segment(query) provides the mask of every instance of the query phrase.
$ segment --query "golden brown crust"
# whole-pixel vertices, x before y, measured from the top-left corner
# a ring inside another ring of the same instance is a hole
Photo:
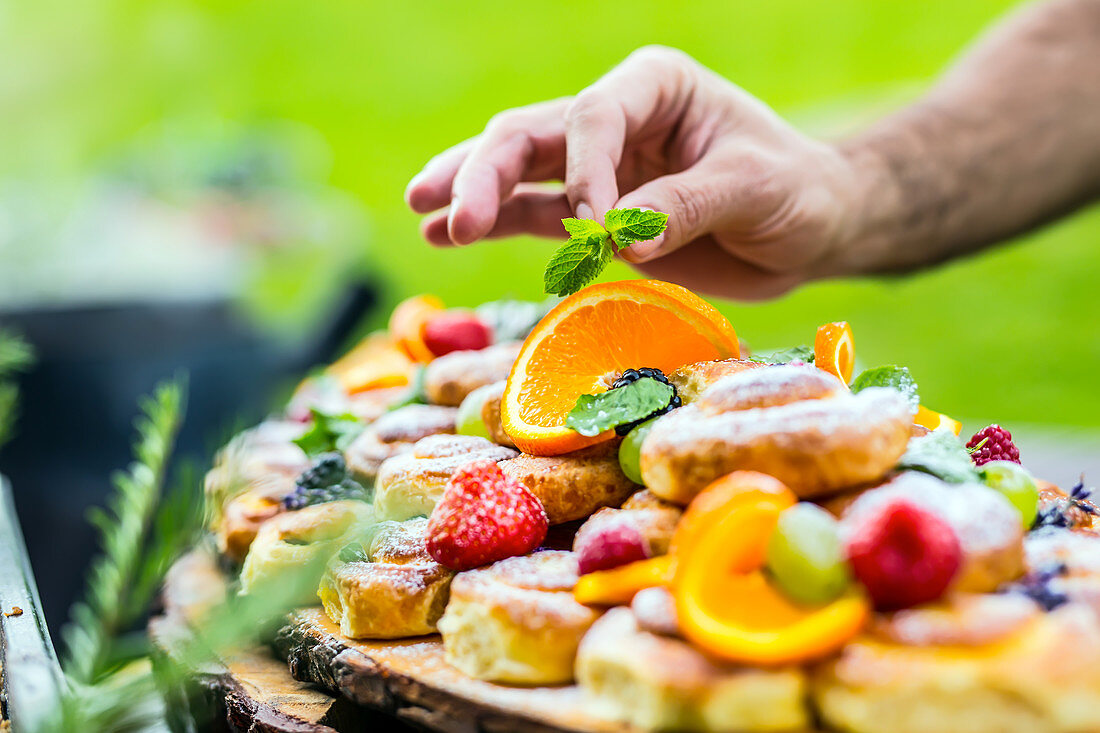
[[[521,342],[506,342],[475,351],[456,351],[436,359],[427,366],[425,374],[425,387],[430,403],[457,407],[469,393],[482,386],[489,385],[507,378],[520,349]]]
[[[654,425],[642,446],[640,466],[647,487],[661,498],[684,505],[709,483],[733,470],[755,470],[777,477],[802,498],[816,498],[880,480],[890,472],[908,445],[911,419],[906,401],[894,390],[868,389],[854,395],[841,391],[828,398],[802,400],[770,407],[709,414],[701,406],[708,397],[663,416]],[[760,401],[764,383],[770,383],[781,395],[788,388],[783,370],[795,370],[817,383],[816,370],[796,367],[770,367],[729,377],[710,388],[731,399],[740,386],[748,389],[754,403]]]
[[[482,418],[491,439],[498,444],[512,448],[516,448],[514,443],[504,430],[501,417],[501,406],[503,394],[506,384],[506,379],[492,384],[492,389],[482,409]]]
[[[253,541],[264,523],[284,511],[283,502],[265,496],[260,492],[249,492],[228,501],[216,535],[220,551],[237,563],[243,562]]]
[[[668,375],[668,379],[675,387],[684,404],[688,404],[696,400],[703,391],[716,382],[724,377],[764,366],[763,364],[746,360],[729,359],[725,360],[698,362],[682,366]]]
[[[573,662],[580,639],[598,616],[598,612],[577,602],[571,592],[576,580],[576,560],[571,552],[544,551],[501,561],[487,567],[458,574],[452,583],[450,600],[439,626],[450,663],[475,678],[524,684],[549,684],[567,682],[573,678]]]
[[[414,443],[428,436],[439,434],[454,434],[457,408],[431,405],[409,405],[383,415],[371,425],[350,444],[345,452],[348,467],[354,477],[360,480],[373,481],[382,462],[396,455],[410,451]]]
[[[521,482],[538,497],[543,504],[551,525],[585,518],[601,507],[620,505],[638,487],[622,473],[618,460],[618,441],[608,441],[576,452],[558,456],[533,456],[524,454],[499,464],[505,474]]]

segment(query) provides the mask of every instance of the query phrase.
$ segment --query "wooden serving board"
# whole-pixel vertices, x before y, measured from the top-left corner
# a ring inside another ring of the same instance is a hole
[[[273,641],[274,652],[259,648],[225,661],[220,669],[196,671],[196,681],[217,698],[231,730],[250,730],[280,732],[350,730],[371,719],[377,725],[379,715],[422,729],[445,731],[509,731],[625,733],[628,727],[593,716],[587,710],[577,686],[519,687],[499,685],[471,679],[446,663],[438,635],[394,641],[354,641],[341,636],[319,607],[295,611]],[[166,614],[150,623],[151,634],[159,647],[170,654],[172,639],[202,605],[214,602],[225,592],[225,581],[209,553],[196,551],[181,559],[169,574],[164,594]]]

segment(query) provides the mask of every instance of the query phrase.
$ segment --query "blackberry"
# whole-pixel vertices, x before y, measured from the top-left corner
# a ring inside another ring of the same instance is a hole
[[[652,418],[666,413],[674,409],[682,406],[682,401],[675,387],[660,369],[645,367],[635,369],[628,369],[612,384],[611,389],[623,387],[643,378],[650,378],[672,387],[673,395],[668,405],[638,420],[615,427],[615,431],[618,436],[624,436],[641,423]]]
[[[296,510],[321,503],[342,500],[352,500],[369,501],[372,493],[362,485],[348,477],[346,463],[342,455],[334,452],[321,455],[312,466],[299,476],[294,491],[283,499],[283,505],[288,510]]]

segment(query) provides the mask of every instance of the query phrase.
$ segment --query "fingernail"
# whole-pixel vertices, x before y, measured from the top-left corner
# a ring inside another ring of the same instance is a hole
[[[652,257],[660,248],[666,235],[662,234],[653,239],[634,243],[627,249],[635,259],[636,262],[643,262]]]
[[[576,207],[575,213],[577,218],[584,219],[595,219],[594,211],[590,205],[585,202],[580,202]]]

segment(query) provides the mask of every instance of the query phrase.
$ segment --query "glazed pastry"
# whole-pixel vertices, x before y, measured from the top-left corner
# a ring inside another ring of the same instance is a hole
[[[384,522],[374,528],[372,536],[353,545],[362,559],[342,561],[338,558],[329,566],[321,580],[318,592],[327,616],[340,626],[340,633],[345,637],[379,639],[408,637],[433,633],[444,608],[453,572],[435,562],[425,550],[426,519],[420,518],[402,522]]]
[[[410,451],[415,443],[421,439],[435,434],[454,434],[457,408],[414,404],[397,409],[382,416],[361,433],[348,447],[345,453],[348,468],[353,478],[361,483],[369,484],[375,481],[381,463],[388,458]]]
[[[448,662],[463,672],[478,679],[517,684],[555,684],[571,682],[577,645],[598,615],[596,611],[575,601],[571,591],[577,580],[575,556],[570,552],[549,550],[501,561],[487,567],[460,573],[452,583],[450,600],[438,626],[443,638]]]
[[[827,727],[859,733],[924,733],[928,731],[1053,732],[1095,730],[1100,697],[1100,627],[1091,608],[1074,603],[1045,614],[1033,607],[1029,616],[1011,610],[1007,623],[1003,618],[996,624],[1001,633],[995,640],[984,626],[993,625],[988,617],[969,623],[964,616],[946,624],[944,619],[911,625],[923,628],[926,643],[903,644],[871,635],[855,639],[841,650],[839,657],[822,665],[813,675],[813,697]],[[969,645],[960,630],[969,626],[980,631]],[[928,633],[928,626],[940,627],[939,635]]]
[[[264,592],[281,593],[280,587],[293,579],[302,591],[293,601],[304,605],[315,604],[317,583],[324,569],[324,563],[344,545],[368,531],[374,523],[374,512],[370,505],[360,501],[344,500],[313,505],[297,511],[282,513],[262,526],[245,559],[240,578],[241,593],[245,595]],[[294,573],[309,574],[299,582]]]
[[[521,482],[542,501],[551,525],[585,518],[601,507],[618,506],[639,487],[623,474],[618,461],[618,441],[609,441],[574,452],[558,456],[534,456],[523,454],[501,463],[501,468],[505,474]]]
[[[507,379],[521,346],[521,342],[505,342],[475,351],[456,351],[437,358],[426,367],[425,378],[425,388],[430,403],[458,407],[468,394],[478,388]]]
[[[594,710],[602,716],[626,722],[643,730],[747,731],[798,731],[808,729],[810,721],[804,701],[806,684],[804,672],[796,667],[766,670],[716,663],[682,640],[644,631],[630,607],[613,608],[594,624],[580,644],[576,667],[577,680]]]
[[[873,387],[852,395],[839,380],[814,367],[784,365],[745,370],[715,382],[695,402],[657,419],[642,446],[640,463],[645,485],[658,497],[684,505],[712,481],[734,470],[755,470],[776,477],[802,498],[814,498],[883,479],[894,467],[907,446],[912,419],[907,401],[896,390]]]
[[[883,486],[863,493],[844,511],[842,529],[858,526],[863,513],[871,510],[881,502],[897,498],[903,498],[940,516],[950,524],[958,538],[964,559],[951,586],[956,591],[990,592],[1019,577],[1024,571],[1023,531],[1018,512],[1003,495],[981,484],[948,484],[925,473],[905,472]]]
[[[428,516],[442,495],[449,480],[456,470],[470,462],[480,460],[500,461],[517,456],[517,452],[479,437],[454,435],[434,435],[418,441],[410,451],[384,461],[379,469],[375,492],[374,505],[379,520],[403,520],[418,516]]]

